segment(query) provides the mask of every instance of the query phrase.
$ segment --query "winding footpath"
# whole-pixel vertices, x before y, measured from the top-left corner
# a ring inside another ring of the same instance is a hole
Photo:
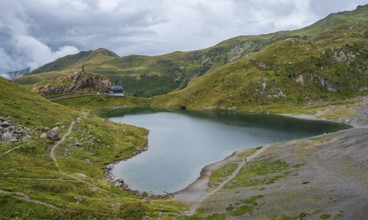
[[[1,154],[0,153],[0,157],[1,157],[11,152],[12,151],[17,149],[21,147],[22,146],[19,146],[12,148],[8,150]]]
[[[64,142],[65,138],[70,135],[74,126],[75,122],[76,121],[73,121],[70,126],[67,132],[68,133],[65,133],[61,139],[51,148],[50,155],[54,162],[56,167],[60,170],[60,168],[55,155],[55,151],[60,144]]]
[[[21,192],[11,192],[3,190],[0,189],[0,193],[3,194],[10,195],[15,198],[27,201],[28,202],[34,203],[42,205],[58,210],[64,210],[57,207],[48,203],[37,200],[32,199],[31,197]],[[51,157],[55,163],[55,165],[59,168],[55,155],[55,151],[58,146],[62,143],[63,143],[66,137],[71,134],[71,132],[75,123],[74,121],[73,121],[67,132],[52,148],[50,154]],[[12,148],[1,154],[0,153],[0,157],[1,157],[7,154],[16,149],[20,148],[22,146],[19,146]]]
[[[50,208],[52,208],[58,210],[64,210],[66,209],[62,209],[48,203],[37,200],[35,200],[31,198],[27,195],[23,193],[19,192],[10,192],[2,190],[0,190],[0,193],[8,195],[10,195],[15,198],[27,201],[28,202],[29,202],[46,206]]]
[[[255,158],[267,149],[270,145],[267,145],[260,149],[250,156],[246,158],[240,163],[235,171],[226,179],[218,186],[215,189],[208,193],[201,195],[196,199],[195,203],[191,206],[190,210],[186,213],[184,214],[189,215],[193,215],[197,209],[201,206],[202,202],[209,198],[211,196],[216,193],[220,190],[229,182],[236,177],[239,172],[246,164],[248,162],[254,159]]]
[[[63,143],[66,137],[70,135],[75,124],[75,121],[73,121],[70,126],[68,130],[60,140],[52,147],[50,152],[50,156],[54,162],[55,165],[58,169],[63,175],[72,179],[78,182],[84,183],[95,188],[110,194],[115,196],[119,196],[116,193],[103,189],[87,181],[70,174],[66,173],[65,172],[61,170],[56,157],[55,152],[59,145]]]

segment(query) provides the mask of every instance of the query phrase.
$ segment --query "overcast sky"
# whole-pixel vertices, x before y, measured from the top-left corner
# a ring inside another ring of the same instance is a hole
[[[177,51],[185,51],[205,48],[216,44],[224,40],[235,36],[268,33],[283,30],[296,29],[309,25],[333,12],[355,9],[357,5],[368,4],[368,0],[183,0],[38,0],[0,0],[0,72],[22,69],[28,67],[34,68],[66,55],[76,53],[82,50],[92,50],[102,47],[113,51],[120,55],[140,54],[145,55],[157,55]]]

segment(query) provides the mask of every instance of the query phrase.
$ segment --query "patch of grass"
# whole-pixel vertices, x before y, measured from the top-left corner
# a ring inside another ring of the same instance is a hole
[[[231,204],[229,204],[229,205],[226,209],[227,212],[230,212],[234,210],[234,206]]]
[[[303,164],[305,163],[299,163],[301,164],[296,164],[291,167],[293,168],[299,168],[305,165]]]
[[[331,218],[331,214],[321,214],[320,217],[320,219],[327,219]]]
[[[250,156],[255,153],[258,149],[256,148],[252,149],[250,149],[243,152],[238,155],[238,159],[239,158],[242,160]]]
[[[208,186],[211,188],[213,188],[217,186],[235,171],[238,166],[238,164],[232,163],[231,164],[227,164],[212,172],[209,178],[209,181]]]
[[[144,219],[144,218],[146,215],[147,209],[143,204],[139,203],[128,203],[123,206],[122,206],[120,211],[120,215],[123,219],[130,220],[139,220]]]
[[[231,213],[232,216],[239,216],[243,215],[247,213],[251,213],[253,211],[253,207],[249,205],[243,205],[239,207],[238,207],[233,211]]]
[[[223,220],[228,216],[225,214],[216,214],[218,213],[214,214],[204,217],[195,215],[191,216],[186,216],[188,217],[182,216],[177,219],[188,220]]]
[[[232,188],[252,186],[261,186],[265,184],[269,184],[284,176],[280,172],[284,171],[288,168],[288,164],[283,161],[272,161],[271,158],[261,160],[248,162],[246,166],[243,167],[235,178],[227,184],[226,183],[225,188]]]
[[[227,213],[232,216],[239,216],[243,215],[247,213],[252,213],[254,207],[259,205],[257,202],[258,199],[261,199],[265,197],[262,195],[256,195],[244,200],[239,201],[234,204],[229,204],[227,208],[226,209]]]
[[[256,202],[256,200],[263,198],[264,198],[264,195],[255,195],[257,196],[253,196],[245,200],[241,200],[240,203],[247,204],[258,205]]]

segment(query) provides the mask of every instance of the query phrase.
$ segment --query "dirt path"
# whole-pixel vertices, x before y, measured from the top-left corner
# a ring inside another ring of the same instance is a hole
[[[1,190],[0,189],[0,193],[8,195],[10,195],[15,198],[27,201],[28,202],[30,202],[42,205],[58,210],[65,210],[52,205],[48,203],[43,202],[38,200],[35,200],[31,198],[27,195],[23,193],[19,192],[12,192]]]
[[[206,192],[208,188],[207,183],[208,185],[208,178],[199,179],[189,187],[189,189],[178,193],[174,198],[174,199],[188,203],[192,204],[190,210],[184,214],[189,215],[193,215],[197,209],[201,206],[202,202],[220,190],[229,182],[236,177],[236,176],[244,165],[255,158],[268,148],[271,145],[267,145],[260,149],[250,156],[248,157],[240,163],[239,164],[236,170],[226,179],[218,186],[213,190],[209,192]]]
[[[53,97],[47,98],[51,101],[59,100],[63,99],[72,98],[80,97],[93,96],[98,96],[95,94],[76,94],[74,95],[66,95],[57,97]]]
[[[112,195],[116,196],[118,195],[112,192],[101,188],[87,181],[70,174],[66,173],[60,169],[60,167],[57,161],[57,159],[55,155],[55,152],[58,146],[63,143],[66,137],[70,135],[75,124],[75,121],[73,121],[70,126],[68,130],[60,140],[51,148],[50,155],[53,160],[55,164],[55,165],[63,175],[72,179],[78,182],[84,183],[95,188],[108,193]]]
[[[64,136],[51,148],[50,155],[54,162],[56,167],[60,170],[59,165],[56,158],[55,153],[55,151],[60,144],[64,142],[65,138],[70,135],[75,123],[75,121],[73,121],[70,126],[66,134],[64,134]]]
[[[17,149],[21,147],[22,146],[19,146],[12,148],[8,150],[1,154],[0,153],[0,157],[1,157],[11,152],[12,151]]]

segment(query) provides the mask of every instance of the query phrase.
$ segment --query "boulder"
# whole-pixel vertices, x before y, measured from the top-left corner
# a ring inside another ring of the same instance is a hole
[[[1,126],[4,128],[11,126],[9,125],[11,124],[7,121],[3,121]]]
[[[8,133],[4,133],[2,136],[2,141],[5,142],[16,142],[17,140],[15,136],[14,137],[13,133],[7,132]]]
[[[47,138],[47,134],[46,133],[42,133],[40,136],[41,139],[46,139]]]
[[[45,127],[39,126],[38,125],[37,130],[44,132],[46,132],[50,129],[47,127]]]
[[[55,140],[59,140],[60,139],[59,134],[60,136],[60,131],[59,127],[54,127],[54,128],[47,132],[47,138]]]
[[[141,202],[143,204],[150,204],[150,199],[146,198],[144,199],[142,199]]]
[[[23,137],[22,140],[23,141],[33,140],[32,139],[29,135],[27,135]]]
[[[11,142],[24,141],[31,140],[30,134],[31,136],[32,132],[29,128],[26,127],[13,125],[10,121],[0,117],[0,141],[7,142]]]

